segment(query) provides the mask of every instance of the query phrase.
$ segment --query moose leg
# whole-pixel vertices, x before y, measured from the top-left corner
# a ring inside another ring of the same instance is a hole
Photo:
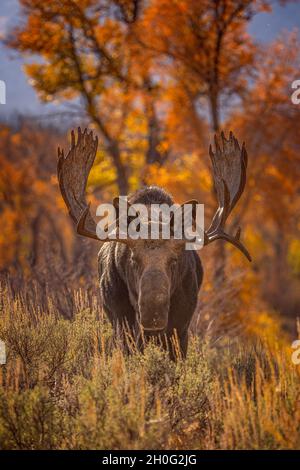
[[[112,283],[108,272],[104,272],[100,278],[100,291],[102,306],[104,311],[112,325],[115,335],[115,337],[121,339],[124,345],[126,350],[130,350],[130,343],[132,343],[136,335],[136,314],[130,302],[127,289],[123,282],[120,278],[115,277]]]
[[[169,322],[167,331],[168,347],[171,359],[175,360],[179,357],[185,358],[187,353],[188,343],[188,331],[191,320],[197,304],[197,290],[193,293],[191,293],[190,297],[186,296],[181,292],[181,294],[172,299],[169,315]]]

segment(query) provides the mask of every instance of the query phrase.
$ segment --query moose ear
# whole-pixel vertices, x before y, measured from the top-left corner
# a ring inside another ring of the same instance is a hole
[[[193,199],[183,203],[177,210],[183,211],[185,205],[193,206],[192,207],[192,218],[194,222],[196,220],[197,206],[199,203],[197,200]],[[174,230],[174,218],[175,214],[172,214],[172,215],[170,223],[171,229]],[[183,222],[183,219],[182,220]]]
[[[112,203],[115,209],[116,213],[116,219],[120,218],[119,217],[119,197],[114,197]]]
[[[183,203],[180,207],[182,208],[180,209],[184,208],[185,205],[192,205],[192,217],[195,221],[196,218],[197,206],[199,203],[197,200],[193,199],[188,201],[187,201]]]
[[[120,202],[119,197],[114,197],[112,203],[115,209],[116,213],[116,220],[118,220],[120,216]],[[128,213],[127,216],[127,224],[128,224],[136,217],[134,216],[128,216]],[[131,205],[131,203],[127,201],[127,211]],[[122,215],[124,215],[123,213]]]
[[[189,205],[192,206],[192,217],[195,221],[196,216],[197,206],[200,203],[197,200],[193,199],[188,201],[187,201],[182,204],[181,205],[177,210],[183,210],[185,205]],[[172,220],[174,218],[173,214],[172,216]]]
[[[119,208],[119,197],[117,196],[118,197],[114,197],[112,203],[116,210],[120,209]]]

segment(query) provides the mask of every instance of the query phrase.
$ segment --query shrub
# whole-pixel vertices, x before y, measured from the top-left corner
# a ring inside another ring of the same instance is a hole
[[[271,350],[270,342],[228,340],[214,347],[198,336],[192,336],[186,361],[178,358],[177,363],[170,361],[167,353],[151,341],[142,353],[135,350],[129,355],[119,341],[113,341],[112,330],[95,301],[83,300],[78,293],[74,297],[74,320],[64,320],[53,306],[48,312],[28,309],[25,300],[21,295],[15,300],[4,288],[0,316],[0,337],[7,345],[7,363],[0,368],[0,448],[5,449],[203,449],[292,449],[300,447],[299,368],[291,363],[288,349],[280,343]],[[56,305],[50,297],[49,304]]]

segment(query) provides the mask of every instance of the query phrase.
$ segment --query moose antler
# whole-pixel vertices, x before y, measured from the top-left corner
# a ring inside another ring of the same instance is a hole
[[[90,213],[89,206],[86,202],[85,194],[87,181],[89,173],[95,159],[98,143],[98,138],[93,136],[92,130],[89,134],[86,128],[82,133],[80,126],[78,129],[78,137],[76,142],[74,130],[71,133],[71,149],[65,158],[64,151],[58,148],[58,161],[57,168],[60,190],[71,217],[77,226],[77,233],[90,238],[97,239],[96,230],[96,224]]]
[[[86,128],[83,133],[79,126],[78,131],[77,143],[73,129],[71,132],[71,147],[66,157],[64,155],[64,151],[58,148],[58,156],[57,171],[60,190],[71,217],[76,225],[77,233],[83,236],[105,242],[114,241],[119,241],[126,244],[130,244],[130,240],[119,237],[119,231],[115,229],[114,223],[107,227],[107,233],[114,234],[113,238],[100,239],[97,235],[96,230],[96,223],[90,212],[90,204],[87,204],[85,196],[87,180],[96,155],[98,144],[98,138],[93,136],[93,132],[88,132]]]
[[[227,219],[243,192],[246,181],[247,155],[244,142],[241,149],[237,140],[234,136],[232,132],[230,132],[228,141],[225,137],[223,131],[221,134],[221,149],[217,136],[215,136],[215,154],[210,147],[209,152],[212,163],[214,182],[219,206],[214,216],[209,228],[205,233],[204,246],[218,239],[223,239],[229,242],[235,246],[251,261],[251,256],[240,240],[241,229],[239,228],[234,236],[230,235],[225,232],[225,224]]]

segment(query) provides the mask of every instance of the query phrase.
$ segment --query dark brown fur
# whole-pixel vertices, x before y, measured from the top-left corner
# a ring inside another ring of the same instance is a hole
[[[76,225],[77,233],[85,237],[104,242],[99,253],[98,266],[103,307],[114,327],[127,326],[134,335],[155,336],[162,340],[165,346],[170,346],[172,336],[176,333],[181,351],[184,357],[187,350],[188,330],[197,302],[197,297],[203,275],[202,267],[196,251],[185,251],[185,242],[181,240],[143,240],[123,239],[118,230],[114,235],[119,237],[118,242],[106,237],[97,237],[97,226],[84,197],[89,173],[97,153],[98,139],[85,129],[78,128],[77,139],[74,131],[71,132],[71,147],[66,157],[63,150],[58,149],[58,179],[61,192],[70,214]],[[218,208],[209,227],[204,233],[204,246],[219,239],[225,240],[239,249],[250,262],[252,257],[241,241],[241,232],[240,227],[235,234],[228,234],[225,229],[226,221],[242,194],[246,183],[247,155],[245,145],[240,146],[237,140],[230,131],[228,140],[222,132],[219,140],[215,135],[215,153],[210,145],[209,153],[212,163],[213,176],[218,202]],[[173,199],[163,189],[155,187],[147,187],[138,191],[129,197],[129,203],[172,205]],[[115,199],[113,204],[117,210],[119,201]],[[195,209],[197,201],[188,201]],[[175,352],[169,348],[173,358]]]
[[[160,337],[164,345],[169,347],[171,358],[175,354],[172,345],[172,335],[176,334],[182,355],[186,355],[188,340],[188,330],[197,302],[198,291],[202,283],[203,271],[197,252],[185,250],[184,243],[179,244],[171,240],[137,240],[132,247],[116,242],[107,243],[102,246],[99,253],[98,264],[100,283],[100,289],[104,310],[114,327],[118,325],[127,325],[133,333],[137,336],[141,326],[146,336],[153,335]],[[141,203],[147,205],[154,203],[172,205],[173,201],[170,195],[160,188],[156,187],[147,187],[136,192],[128,198],[130,203]]]

